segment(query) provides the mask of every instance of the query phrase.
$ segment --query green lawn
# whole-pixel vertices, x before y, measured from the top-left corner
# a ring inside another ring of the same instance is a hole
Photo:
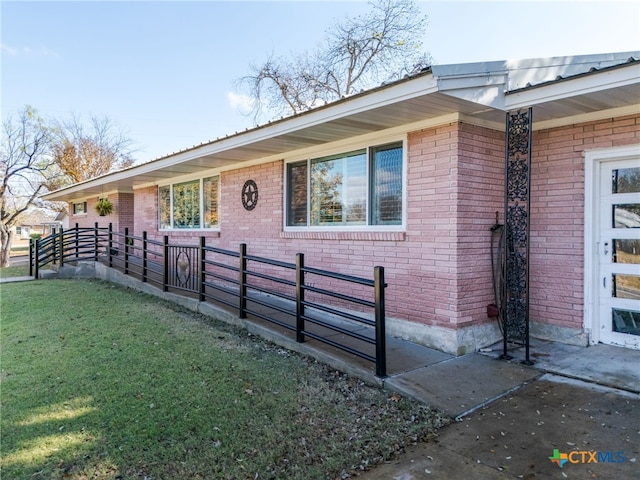
[[[429,408],[396,395],[374,388],[231,327],[185,311],[155,298],[98,281],[49,280],[1,285],[2,322],[1,419],[2,435],[1,456],[2,478],[127,479],[334,479],[393,457],[407,445],[430,437],[447,420]]]
[[[18,277],[25,276],[29,276],[29,265],[20,265],[18,266],[12,266],[4,268],[0,268],[0,278]]]

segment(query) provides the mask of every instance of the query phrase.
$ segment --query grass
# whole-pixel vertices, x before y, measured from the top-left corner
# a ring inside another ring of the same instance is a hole
[[[29,275],[29,265],[20,265],[18,266],[11,266],[3,268],[0,268],[0,278],[18,277],[25,276]]]
[[[307,358],[289,352],[232,327],[189,312],[149,296],[98,281],[48,280],[3,285],[1,293],[2,321],[2,419],[1,465],[3,478],[125,479],[308,479],[343,478],[392,457],[408,445],[429,437],[448,420],[429,408],[331,370]]]
[[[21,246],[16,246],[11,248],[11,254],[22,255],[28,254],[29,250],[29,246],[27,245],[19,245]]]

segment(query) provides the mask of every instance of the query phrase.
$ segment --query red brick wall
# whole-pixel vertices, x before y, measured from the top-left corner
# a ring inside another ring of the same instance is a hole
[[[530,297],[530,313],[532,320],[564,327],[581,328],[583,320],[584,288],[584,193],[585,183],[583,153],[587,150],[608,148],[640,143],[640,116],[635,115],[534,132],[532,150],[530,273],[531,290]]]
[[[491,256],[492,227],[496,222],[496,212],[499,212],[498,222],[503,224],[504,194],[504,133],[463,124],[459,136],[458,180],[457,223],[456,241],[457,245],[457,270],[458,282],[456,291],[458,310],[458,326],[494,321],[486,316],[486,306],[495,301],[492,281]]]
[[[490,228],[501,205],[504,146],[501,133],[467,125],[451,124],[414,132],[408,134],[407,199],[407,233],[387,232],[369,232],[283,233],[283,200],[284,162],[280,161],[221,173],[221,233],[205,233],[208,245],[237,251],[239,243],[245,242],[250,254],[292,262],[297,252],[305,253],[306,264],[349,274],[372,278],[374,265],[384,265],[387,283],[387,310],[389,316],[452,329],[472,322],[486,322],[486,305],[493,301],[489,250]],[[165,232],[157,233],[157,188],[136,189],[136,236],[146,230],[150,237],[160,238]],[[254,210],[246,211],[241,204],[241,187],[250,178],[258,184],[259,200]],[[172,241],[195,243],[203,232],[169,232]],[[458,219],[455,214],[461,209],[468,209]]]
[[[99,197],[91,197],[86,199],[87,205],[87,214],[73,215],[73,203],[69,203],[68,210],[70,212],[69,227],[74,228],[77,223],[81,227],[89,228],[95,226],[96,221],[100,227],[107,227],[110,222],[115,232],[124,232],[124,228],[129,227],[131,232],[134,224],[134,193],[112,193],[105,197],[113,204],[113,210],[110,215],[100,216],[94,209]]]
[[[142,189],[138,189],[134,191],[135,203],[135,211],[134,236],[142,236],[143,231],[148,232],[149,238],[157,239],[162,236],[158,232],[158,201],[157,196],[158,188],[155,186]]]
[[[114,222],[113,229],[118,232],[124,233],[126,227],[129,229],[130,234],[133,234],[134,230],[134,219],[135,199],[133,193],[118,193],[109,198],[114,205],[114,213],[117,218],[117,222]]]
[[[451,124],[409,133],[407,159],[407,232],[283,232],[283,200],[284,160],[221,173],[221,232],[206,232],[207,244],[236,251],[240,242],[246,243],[250,254],[293,262],[295,253],[305,252],[306,264],[371,278],[375,264],[385,266],[387,284],[387,310],[389,316],[452,329],[489,322],[486,316],[486,305],[494,301],[490,255],[491,227],[496,222],[495,211],[500,212],[498,222],[503,224],[504,160],[504,132],[465,124]],[[533,321],[578,329],[582,328],[583,290],[584,150],[640,143],[640,116],[630,116],[534,132],[532,151],[531,253],[531,317]],[[145,231],[157,239],[166,233],[157,231],[157,187],[135,190],[135,236]],[[250,178],[258,184],[259,199],[254,211],[244,211],[241,200],[241,187]],[[195,244],[202,231],[169,233],[173,241]],[[93,206],[89,205],[88,221],[94,221]]]

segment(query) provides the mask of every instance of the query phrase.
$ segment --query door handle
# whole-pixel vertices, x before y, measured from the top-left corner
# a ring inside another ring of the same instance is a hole
[[[608,247],[609,243],[607,242],[605,242],[604,245],[604,255],[607,255],[609,252]]]
[[[603,288],[606,288],[606,277],[607,276],[603,277]]]

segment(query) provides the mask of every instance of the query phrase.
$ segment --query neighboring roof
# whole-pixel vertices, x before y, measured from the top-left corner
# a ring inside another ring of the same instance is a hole
[[[54,220],[54,221],[59,222],[63,222],[68,216],[68,214],[66,210],[61,210],[56,216]]]
[[[370,133],[422,124],[444,118],[461,119],[502,128],[506,111],[534,106],[534,126],[582,115],[631,107],[640,113],[640,52],[617,53],[509,61],[501,61],[433,66],[419,73],[299,114],[201,144],[155,160],[70,186],[43,196],[46,200],[68,201],[115,190],[131,192],[133,188],[208,169],[231,167],[253,160],[279,159],[287,153]]]
[[[30,210],[20,215],[20,220],[18,223],[19,226],[30,226],[50,224],[54,224],[59,223],[57,219],[57,213],[49,213],[39,209],[33,209],[35,210]]]

